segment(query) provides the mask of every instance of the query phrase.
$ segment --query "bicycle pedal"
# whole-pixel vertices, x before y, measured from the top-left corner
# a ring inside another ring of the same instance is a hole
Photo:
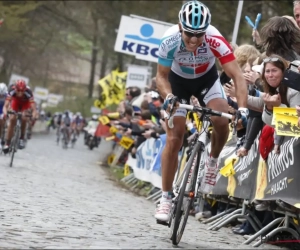
[[[165,226],[169,226],[169,223],[164,221],[156,220],[157,224],[164,225]]]

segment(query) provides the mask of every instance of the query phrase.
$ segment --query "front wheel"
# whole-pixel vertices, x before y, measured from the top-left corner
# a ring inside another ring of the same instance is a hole
[[[199,163],[199,160],[201,156],[201,153],[199,153],[200,147],[200,143],[197,143],[191,154],[188,161],[186,165],[185,175],[183,181],[181,182],[180,189],[179,193],[174,202],[172,212],[173,210],[172,217],[170,220],[171,226],[171,230],[170,234],[173,245],[178,245],[182,237],[188,219],[196,194],[191,193],[194,191],[196,182]],[[190,183],[188,191],[187,189],[187,183],[190,176]],[[192,174],[190,172],[194,164],[194,168]]]
[[[90,137],[88,140],[88,146],[90,150],[93,150],[94,146],[94,138]]]
[[[20,132],[18,127],[15,132],[15,134],[11,143],[11,156],[10,167],[12,167],[14,158],[14,155],[17,150],[18,147]]]

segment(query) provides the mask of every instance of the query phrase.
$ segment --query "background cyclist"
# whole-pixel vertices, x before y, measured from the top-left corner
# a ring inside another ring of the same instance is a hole
[[[25,116],[28,109],[32,108],[32,115],[33,119],[37,119],[37,114],[36,107],[33,96],[32,92],[26,85],[25,80],[17,80],[15,84],[11,85],[9,88],[7,97],[3,109],[3,113],[6,117],[10,105],[11,110],[18,112],[20,111],[23,112],[21,128],[21,134],[19,142],[19,149],[23,149],[25,145],[24,141],[24,137],[26,129],[27,117]],[[16,115],[11,114],[9,117],[9,123],[7,131],[7,136],[5,145],[2,152],[7,153],[9,150],[9,146],[13,135],[14,129],[16,122]]]

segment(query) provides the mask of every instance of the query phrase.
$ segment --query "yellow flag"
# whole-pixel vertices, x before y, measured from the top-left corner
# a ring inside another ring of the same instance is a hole
[[[277,118],[277,114],[284,114],[282,115],[297,117],[297,113],[296,108],[289,108],[285,106],[286,107],[274,107],[273,110],[273,114],[272,125],[275,126]]]
[[[220,174],[224,176],[225,177],[226,177],[230,176],[235,175],[234,165],[238,159],[238,157],[233,157],[229,159],[226,159],[227,162],[225,163],[226,165],[219,170]]]
[[[106,76],[98,81],[98,83],[101,87],[102,88],[102,92],[100,97],[101,107],[103,108],[108,106],[114,103],[119,104],[125,97],[125,88],[126,82],[127,72],[118,72],[118,68],[117,70],[110,71],[112,72]],[[96,107],[99,107],[99,103],[98,101],[98,106]]]
[[[113,89],[114,94],[113,98],[113,102],[116,104],[119,104],[125,97],[125,89],[127,74],[127,72],[118,72],[118,70],[114,70],[113,72],[112,70],[112,76],[114,84]]]
[[[98,83],[101,86],[102,90],[101,96],[100,99],[105,105],[105,107],[113,103],[113,101],[110,95],[111,95],[111,91],[113,87],[113,81],[111,73],[110,74],[99,80]]]
[[[277,112],[276,117],[275,123],[276,133],[278,135],[287,136],[291,136],[300,137],[300,128],[298,125],[298,118],[297,116],[293,116],[282,114],[278,114]]]
[[[94,106],[100,109],[102,109],[106,107],[104,102],[103,102],[99,100],[95,100],[94,102]]]

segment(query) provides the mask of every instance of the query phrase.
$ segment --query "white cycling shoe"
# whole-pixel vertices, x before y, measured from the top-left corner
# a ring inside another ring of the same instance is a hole
[[[172,200],[168,201],[164,201],[159,204],[156,209],[155,218],[160,221],[167,222],[169,221],[171,214],[172,204]]]

